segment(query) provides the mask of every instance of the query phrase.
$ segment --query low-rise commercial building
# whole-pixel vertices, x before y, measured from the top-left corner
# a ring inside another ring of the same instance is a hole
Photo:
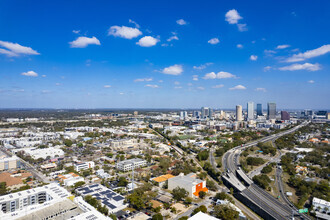
[[[84,181],[84,178],[74,173],[71,173],[67,174],[61,174],[57,176],[58,180],[66,186],[73,186],[75,183]]]
[[[186,177],[182,172],[180,175],[172,178],[168,179],[168,189],[171,190],[172,190],[178,187],[183,188],[188,192],[188,196],[193,198],[195,197],[199,197],[199,192],[202,191],[207,192],[208,190],[206,187],[206,181],[202,180],[196,178],[196,174],[192,173],[186,175]]]
[[[147,165],[147,162],[148,161],[137,158],[133,158],[135,159],[132,159],[121,161],[116,164],[116,168],[119,170],[126,172],[126,171],[130,171],[137,168],[142,167]]]
[[[79,162],[74,164],[74,167],[75,171],[79,172],[80,171],[85,169],[94,168],[95,164],[93,161],[88,161],[90,162]]]

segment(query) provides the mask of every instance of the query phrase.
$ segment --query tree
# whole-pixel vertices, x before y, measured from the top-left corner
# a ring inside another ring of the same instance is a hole
[[[192,202],[192,198],[190,197],[186,197],[184,202],[186,205],[190,205]]]
[[[176,188],[172,190],[172,194],[174,199],[178,201],[179,201],[186,197],[187,195],[188,197],[188,193],[184,188],[176,187]]]
[[[184,217],[181,217],[177,220],[188,220],[189,217],[187,216],[182,216]]]
[[[215,217],[216,217],[223,220],[235,220],[239,218],[239,212],[235,210],[228,205],[216,205],[214,208],[214,213]]]
[[[66,139],[65,138],[64,143],[67,147],[71,147],[73,143],[70,139]]]
[[[202,150],[204,151],[199,152],[197,156],[199,161],[202,161],[203,159],[203,161],[208,159],[209,155],[209,152],[206,150]]]
[[[126,187],[128,183],[128,182],[125,177],[120,177],[118,181],[118,184],[116,184],[120,187]]]
[[[201,211],[201,212],[206,213],[207,213],[207,209],[206,206],[203,205],[199,206],[200,207],[194,209],[192,213],[192,215],[194,215]]]
[[[154,215],[153,214],[152,220],[163,220],[163,216],[159,213],[158,213]]]
[[[77,188],[82,186],[86,183],[83,181],[78,181],[80,182],[76,182],[74,185],[74,188]]]
[[[0,195],[3,195],[7,193],[6,184],[6,182],[1,182],[0,185]]]
[[[206,197],[206,192],[202,191],[199,192],[199,197],[202,199],[204,199],[205,195]]]

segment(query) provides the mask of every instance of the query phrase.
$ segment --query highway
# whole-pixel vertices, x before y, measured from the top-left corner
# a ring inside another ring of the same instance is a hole
[[[236,188],[241,190],[240,195],[248,201],[254,203],[254,207],[258,207],[260,209],[260,213],[263,213],[270,218],[275,219],[281,219],[285,220],[291,218],[293,212],[297,213],[297,209],[295,207],[291,208],[291,206],[287,204],[282,203],[267,192],[259,187],[253,183],[251,185],[252,179],[244,182],[248,185],[245,189],[241,187]],[[235,185],[239,179],[249,179],[244,172],[238,172],[239,174],[238,176],[237,174],[239,162],[238,158],[240,154],[243,150],[247,148],[255,145],[262,142],[272,141],[284,135],[294,132],[298,129],[308,124],[308,122],[305,122],[293,128],[283,132],[262,138],[258,140],[236,147],[226,152],[223,157],[223,164],[226,172],[223,175],[224,178],[230,182],[235,186]],[[308,216],[299,215],[297,219],[308,219]],[[227,174],[231,173],[231,175]]]

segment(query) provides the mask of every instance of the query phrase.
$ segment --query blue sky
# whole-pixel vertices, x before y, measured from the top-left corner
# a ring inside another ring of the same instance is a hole
[[[0,1],[0,108],[196,108],[207,106],[218,108],[233,108],[238,104],[245,106],[248,101],[259,103],[276,102],[278,108],[287,109],[303,108],[330,109],[329,97],[330,93],[330,22],[330,1],[196,1],[9,1]]]

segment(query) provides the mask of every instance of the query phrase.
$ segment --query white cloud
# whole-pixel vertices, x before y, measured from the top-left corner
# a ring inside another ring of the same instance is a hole
[[[0,41],[0,46],[4,48],[0,48],[0,54],[4,54],[10,57],[12,57],[22,55],[39,55],[39,53],[31,48],[32,47],[27,47],[20,45],[17,43],[13,43],[4,41]],[[7,49],[2,49],[5,48]]]
[[[100,45],[100,41],[95,37],[93,36],[92,38],[84,37],[79,37],[75,40],[71,42],[69,42],[71,48],[84,48],[91,44],[98,45]]]
[[[321,69],[321,65],[317,63],[313,64],[309,63],[306,63],[302,64],[294,64],[287,66],[286,66],[279,68],[279,70],[284,71],[289,71],[304,70],[313,71],[317,71]]]
[[[173,88],[178,89],[182,89],[182,86],[176,86]]]
[[[144,81],[148,82],[153,80],[153,78],[142,78],[138,79],[135,79],[134,82],[144,82]]]
[[[175,65],[164,68],[161,72],[165,74],[172,75],[181,75],[182,71],[183,73],[183,69],[182,65],[175,64]]]
[[[205,88],[200,86],[201,87],[197,87],[198,90],[205,90]]]
[[[46,77],[46,75],[42,75],[42,77]]]
[[[151,47],[156,45],[159,40],[153,37],[149,36],[145,36],[141,38],[136,44],[142,47]]]
[[[237,24],[238,30],[241,32],[247,31],[248,29],[246,24]]]
[[[277,53],[276,51],[272,50],[264,50],[265,55],[268,56],[272,56]]]
[[[199,66],[193,66],[194,69],[198,70],[202,70],[206,68],[206,67],[211,65],[214,63],[209,62],[204,64],[203,64]]]
[[[180,82],[176,81],[173,83],[176,85],[180,85]]]
[[[271,66],[267,66],[263,68],[264,72],[266,72],[272,69],[272,67]]]
[[[242,85],[238,85],[236,86],[228,89],[231,90],[245,90],[246,88],[246,87]]]
[[[256,88],[255,91],[265,92],[268,91],[264,88]]]
[[[310,80],[309,79],[308,83],[312,84],[316,82],[314,80]]]
[[[251,55],[250,58],[250,60],[255,61],[258,59],[258,56],[254,55]]]
[[[104,88],[111,88],[111,85],[104,85]]]
[[[122,92],[118,93],[121,95],[124,95],[124,93]]]
[[[160,80],[157,82],[162,83],[163,83],[163,80]]]
[[[241,49],[242,47],[243,49],[243,45],[241,44],[237,44],[236,47]]]
[[[60,83],[55,83],[56,86],[60,86],[62,84]]]
[[[290,47],[290,45],[279,45],[275,48],[278,49],[284,49]]]
[[[236,78],[236,76],[228,72],[221,71],[217,73],[217,74],[213,72],[212,72],[205,74],[206,75],[202,78],[204,79],[219,79],[232,78]]]
[[[173,40],[179,40],[179,38],[175,35],[173,36],[172,36],[166,40],[169,42]]]
[[[242,18],[237,11],[238,10],[233,9],[231,10],[229,10],[225,15],[226,20],[225,18],[225,20],[230,24],[237,24],[240,19],[242,19]]]
[[[188,86],[193,86],[193,84],[191,83],[187,83]]]
[[[134,24],[136,28],[140,28],[140,25],[134,21],[130,19],[129,18],[129,23],[130,23]]]
[[[213,38],[209,40],[208,43],[215,45],[213,44],[217,44],[221,41],[217,38]]]
[[[80,30],[73,30],[72,32],[76,34],[79,34],[80,32]]]
[[[52,92],[49,90],[42,90],[41,93],[44,94],[48,94]]]
[[[112,35],[116,37],[122,37],[120,38],[130,39],[135,38],[141,35],[142,35],[142,33],[139,29],[125,26],[111,26],[108,31],[108,35]]]
[[[21,75],[26,76],[33,77],[37,77],[38,75],[36,72],[32,71],[29,71],[21,73]]]
[[[193,79],[194,81],[198,81],[198,75],[193,75]]]
[[[219,85],[212,86],[212,88],[221,88],[225,86],[223,84],[219,84]]]
[[[144,86],[146,87],[155,88],[159,88],[159,86],[157,85],[152,84],[148,84]]]
[[[186,25],[187,23],[184,19],[180,19],[176,21],[177,24],[182,25]]]
[[[291,57],[287,58],[286,61],[287,62],[294,62],[303,61],[307,59],[323,55],[329,52],[330,52],[330,44],[326,45],[324,45],[318,48],[313,50],[309,50],[303,53],[296,54]]]

